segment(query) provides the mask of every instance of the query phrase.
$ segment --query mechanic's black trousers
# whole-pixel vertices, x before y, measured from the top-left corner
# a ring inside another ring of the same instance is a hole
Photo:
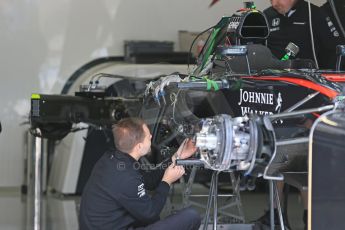
[[[177,230],[175,229],[182,230],[198,230],[200,226],[201,222],[201,218],[198,212],[192,208],[189,207],[178,211],[178,212],[154,223],[145,227],[135,228],[135,230]]]

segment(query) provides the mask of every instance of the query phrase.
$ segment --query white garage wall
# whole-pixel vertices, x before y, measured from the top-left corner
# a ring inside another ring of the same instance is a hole
[[[200,31],[216,23],[221,16],[230,14],[243,5],[241,0],[222,0],[213,7],[207,8],[211,0],[67,0],[1,0],[0,6],[0,76],[2,81],[0,85],[0,120],[4,129],[0,136],[0,186],[18,186],[22,184],[23,178],[23,132],[29,125],[20,125],[27,120],[30,107],[30,96],[32,92],[47,93],[59,93],[66,79],[77,69],[82,65],[97,57],[123,54],[123,39],[146,39],[175,41],[175,47],[178,47],[177,34],[178,30]],[[269,5],[269,0],[257,0],[258,9],[263,9]]]

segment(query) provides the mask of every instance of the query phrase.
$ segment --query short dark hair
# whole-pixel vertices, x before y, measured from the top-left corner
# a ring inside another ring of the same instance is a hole
[[[114,142],[117,149],[123,152],[124,152],[128,153],[132,151],[135,145],[143,141],[145,137],[144,127],[145,121],[139,118],[124,118],[117,123],[112,126],[112,130],[114,138]]]

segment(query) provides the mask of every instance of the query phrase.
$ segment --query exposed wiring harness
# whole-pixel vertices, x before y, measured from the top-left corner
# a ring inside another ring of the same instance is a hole
[[[189,50],[187,63],[187,67],[189,70],[190,60],[191,52],[194,45],[194,44],[199,37],[203,34],[214,28],[214,26],[212,26],[201,32],[196,36],[192,42],[192,43]],[[206,44],[210,36],[211,35],[209,35],[205,44]],[[202,50],[201,51],[202,53]]]

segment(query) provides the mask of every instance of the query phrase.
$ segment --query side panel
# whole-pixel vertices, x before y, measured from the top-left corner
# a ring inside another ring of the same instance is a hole
[[[317,124],[311,138],[311,148],[309,161],[309,172],[310,176],[309,189],[310,187],[309,199],[311,214],[309,217],[309,229],[318,230],[329,230],[344,229],[345,223],[344,215],[345,211],[345,169],[344,165],[345,159],[345,113],[340,111],[323,118]]]

